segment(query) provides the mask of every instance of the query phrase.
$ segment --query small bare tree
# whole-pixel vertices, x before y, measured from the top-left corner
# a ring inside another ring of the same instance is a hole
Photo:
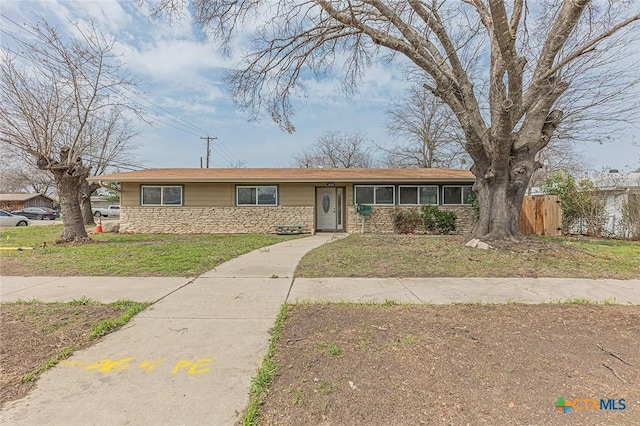
[[[421,85],[411,87],[406,97],[399,100],[394,100],[386,111],[387,117],[386,128],[389,135],[396,141],[396,145],[389,148],[381,145],[376,146],[387,155],[384,162],[388,167],[411,168],[458,168],[470,163],[469,158],[464,148],[465,138],[460,126],[450,109],[444,102],[425,89]]]
[[[32,42],[21,42],[18,53],[2,47],[2,61],[0,69],[0,90],[3,102],[0,108],[1,141],[31,157],[39,169],[50,172],[55,180],[64,219],[63,241],[80,241],[88,239],[81,212],[79,197],[83,183],[90,174],[95,158],[106,158],[106,152],[114,148],[106,142],[112,141],[108,136],[109,123],[122,123],[127,112],[136,112],[122,95],[123,91],[134,88],[134,82],[126,76],[114,51],[114,39],[108,39],[92,25],[86,28],[76,24],[77,36],[68,40],[53,26],[42,20],[27,27],[34,38]]]
[[[320,136],[309,149],[304,150],[298,154],[294,155],[292,163],[294,167],[307,168],[315,168],[319,167],[330,168],[365,168],[372,167],[373,161],[371,153],[371,147],[367,145],[365,138],[361,133],[356,132],[348,134],[334,131],[327,131]]]

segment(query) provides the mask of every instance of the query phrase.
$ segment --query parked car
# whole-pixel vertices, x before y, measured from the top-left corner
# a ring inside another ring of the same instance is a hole
[[[25,216],[15,215],[4,210],[0,209],[0,226],[28,226],[30,223],[29,219]]]
[[[92,212],[95,217],[99,217],[102,216],[106,217],[111,216],[120,216],[120,206],[118,205],[109,205],[108,208],[92,208]]]
[[[21,215],[31,219],[42,220],[46,219],[51,220],[55,220],[58,216],[57,212],[51,209],[39,207],[27,207],[21,210],[12,211],[11,214]]]
[[[44,207],[41,208],[47,211],[52,212],[54,215],[55,213],[55,218],[60,218],[62,216],[61,212],[50,208]]]

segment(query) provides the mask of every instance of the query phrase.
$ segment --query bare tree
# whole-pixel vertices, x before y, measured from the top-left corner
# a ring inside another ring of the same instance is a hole
[[[17,165],[4,168],[0,171],[0,177],[1,187],[0,192],[17,193],[38,193],[50,196],[54,194],[55,190],[55,184],[50,174],[45,173],[41,170],[25,165]]]
[[[51,174],[41,170],[31,164],[23,158],[20,152],[13,152],[7,144],[0,144],[0,162],[3,166],[0,169],[0,192],[7,193],[40,193],[50,196],[54,194],[55,190],[55,183]]]
[[[361,133],[355,132],[348,134],[335,131],[327,131],[320,136],[309,149],[306,149],[295,155],[292,162],[294,167],[307,168],[315,168],[319,167],[330,168],[367,168],[372,166],[373,160],[370,153],[371,147],[367,145],[365,138]]]
[[[64,219],[63,241],[80,241],[88,239],[81,212],[79,197],[83,183],[90,174],[91,166],[96,166],[95,158],[106,158],[106,152],[115,148],[107,143],[110,124],[123,122],[126,112],[135,112],[122,94],[124,90],[132,90],[134,82],[126,76],[114,51],[114,40],[105,38],[93,25],[86,27],[76,26],[77,36],[68,40],[54,27],[43,20],[27,28],[33,39],[32,43],[19,40],[19,53],[3,47],[0,71],[0,88],[3,100],[0,110],[0,141],[30,156],[39,169],[48,171],[54,176]]]
[[[138,169],[142,164],[134,157],[134,148],[131,144],[131,140],[139,133],[136,129],[131,119],[122,115],[118,109],[110,108],[96,114],[92,120],[87,123],[86,132],[92,145],[84,156],[86,164],[90,169],[90,176],[96,176],[104,174],[111,169]],[[85,179],[81,184],[79,196],[84,225],[94,224],[90,198],[100,187],[99,183],[89,182]]]
[[[349,91],[358,83],[363,70],[384,54],[392,60],[402,55],[428,82],[423,86],[446,103],[458,120],[466,138],[465,148],[474,163],[471,169],[476,177],[474,188],[481,209],[474,235],[490,239],[513,239],[519,236],[518,225],[522,201],[531,176],[541,165],[536,159],[536,154],[546,146],[565,116],[578,115],[592,107],[604,108],[603,101],[620,99],[626,89],[638,81],[637,72],[623,52],[633,48],[635,24],[640,18],[635,4],[625,1],[594,2],[587,0],[551,0],[530,5],[526,0],[466,0],[459,2],[440,0],[345,0],[280,0],[268,6],[258,1],[211,0],[171,1],[155,1],[160,9],[172,11],[189,3],[197,22],[224,48],[231,48],[235,31],[248,20],[256,28],[252,51],[228,78],[236,103],[256,114],[267,112],[286,130],[293,131],[291,97],[304,89],[303,78],[311,73],[322,76],[338,68],[343,72],[345,88]],[[614,67],[622,61],[629,61],[626,67]],[[609,117],[622,119],[621,113]],[[600,115],[600,122],[609,116]]]
[[[562,139],[554,137],[545,148],[538,152],[536,159],[542,166],[532,174],[529,184],[529,192],[534,187],[538,186],[546,179],[559,172],[564,172],[577,177],[582,172],[589,170],[591,166],[581,153],[576,150],[574,145],[570,139]]]
[[[386,111],[387,116],[386,131],[396,142],[393,147],[376,146],[386,154],[385,164],[389,167],[410,168],[452,168],[463,167],[471,162],[464,148],[465,137],[458,122],[447,105],[421,86],[412,86],[406,97],[399,100],[394,100]]]

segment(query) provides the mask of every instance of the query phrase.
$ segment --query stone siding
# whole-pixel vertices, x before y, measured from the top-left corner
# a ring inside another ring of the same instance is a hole
[[[457,219],[456,226],[457,224],[456,233],[459,234],[469,234],[473,232],[474,223],[474,216],[473,207],[468,205],[462,206],[458,205],[454,206],[448,205],[440,205],[439,208],[443,210],[448,210],[453,212],[457,215]]]
[[[281,206],[229,207],[143,207],[122,207],[120,219],[120,232],[127,233],[162,233],[181,234],[224,233],[274,233],[276,224],[295,225],[301,224],[306,226],[307,232],[311,232],[314,227],[314,207],[285,207]]]
[[[150,207],[131,206],[121,208],[120,225],[120,233],[162,233],[185,234],[220,233],[275,233],[275,225],[305,225],[307,232],[312,232],[315,226],[314,207],[308,206],[287,207],[283,206],[229,207],[168,207],[164,206]],[[394,233],[393,216],[395,206],[372,206],[372,215],[366,218],[365,233]],[[458,218],[457,233],[471,233],[473,226],[473,210],[471,206],[438,206],[444,210],[454,211]],[[348,205],[346,211],[346,233],[361,233],[361,216],[356,213],[356,206]]]
[[[393,214],[397,206],[374,206],[372,208],[372,214],[366,218],[365,229],[365,233],[394,233],[395,229],[393,223]],[[473,209],[471,206],[451,205],[444,206],[440,205],[438,208],[444,210],[453,211],[457,216],[457,226],[456,233],[461,234],[467,234],[472,232],[474,223],[473,218]],[[361,233],[361,216],[357,214],[355,206],[348,206],[347,211],[347,232],[352,233]],[[420,207],[399,207],[402,209],[415,209],[419,211]],[[425,232],[421,228],[418,233]]]

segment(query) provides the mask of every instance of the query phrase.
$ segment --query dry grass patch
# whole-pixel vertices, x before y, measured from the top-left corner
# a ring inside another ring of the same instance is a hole
[[[84,298],[67,303],[45,303],[35,300],[0,304],[0,318],[2,325],[2,345],[0,349],[0,407],[9,401],[21,398],[31,390],[42,373],[70,355],[75,351],[95,344],[100,337],[121,327],[136,313],[145,308],[149,304],[127,301],[120,301],[109,304],[101,304]]]
[[[417,277],[535,277],[640,279],[640,242],[635,242],[578,238],[568,239],[530,238],[518,243],[510,242],[494,242],[495,249],[484,251],[463,246],[468,239],[460,236],[387,235],[353,235],[323,246],[308,253],[298,265],[295,276],[312,278],[331,277]]]
[[[279,334],[273,357],[278,369],[265,396],[257,422],[264,425],[479,424],[561,424],[584,425],[640,424],[640,307],[607,305],[453,305],[431,306],[374,306],[334,305],[292,305]],[[613,412],[595,411],[572,412],[565,415],[554,407],[559,398],[625,398],[626,410]]]

